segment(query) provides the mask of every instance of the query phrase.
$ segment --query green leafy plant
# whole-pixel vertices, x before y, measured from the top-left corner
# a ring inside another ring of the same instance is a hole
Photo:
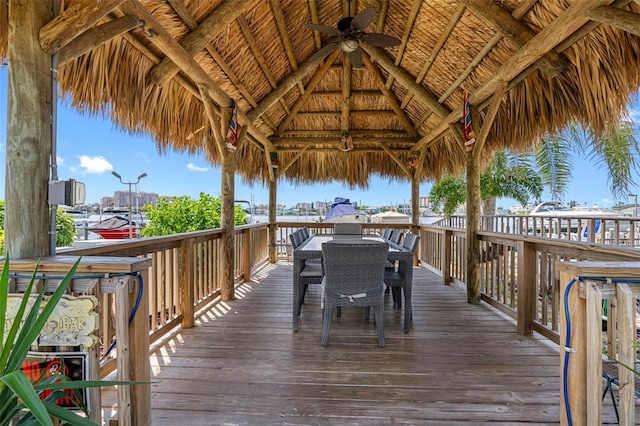
[[[56,401],[70,397],[64,390],[72,391],[76,400],[81,401],[78,391],[83,388],[117,385],[135,384],[135,382],[87,380],[81,381],[73,381],[63,373],[65,369],[63,364],[59,374],[54,374],[34,384],[31,383],[21,368],[31,346],[36,340],[71,281],[80,261],[78,259],[43,307],[42,303],[45,298],[46,285],[38,294],[29,310],[28,303],[35,280],[35,271],[27,287],[11,327],[5,330],[6,325],[0,326],[0,426],[8,426],[17,420],[16,425],[53,425],[52,418],[74,425],[95,425],[96,423],[78,413],[56,405]],[[9,285],[9,259],[6,257],[0,278],[0,316],[6,320]],[[81,403],[80,407],[86,414],[86,408]]]

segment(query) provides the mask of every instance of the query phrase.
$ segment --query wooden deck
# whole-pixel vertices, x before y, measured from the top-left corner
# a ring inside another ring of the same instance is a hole
[[[284,424],[288,425],[329,424],[386,424],[473,425],[558,424],[560,416],[559,350],[539,335],[524,337],[516,334],[513,322],[485,304],[476,306],[466,303],[466,293],[457,286],[444,286],[434,274],[423,268],[416,268],[414,275],[413,327],[409,334],[402,334],[402,313],[388,300],[385,313],[386,348],[378,348],[375,325],[362,320],[362,311],[343,309],[342,319],[334,319],[328,347],[321,347],[321,315],[319,305],[319,286],[310,287],[302,313],[299,333],[291,330],[291,263],[281,262],[265,268],[237,291],[237,301],[217,304],[200,317],[195,328],[177,331],[165,344],[154,349],[151,359],[153,373],[152,398],[152,425]],[[103,406],[107,419],[111,416],[116,394],[111,390],[103,393]],[[608,396],[603,411],[603,424],[617,422]]]

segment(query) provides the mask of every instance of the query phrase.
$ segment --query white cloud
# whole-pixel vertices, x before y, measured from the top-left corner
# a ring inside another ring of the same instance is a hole
[[[65,163],[65,159],[57,155],[56,156],[56,161],[58,165],[63,165]]]
[[[201,172],[205,172],[209,170],[209,168],[207,167],[200,167],[190,162],[190,163],[187,164],[187,168],[192,171]]]
[[[95,174],[99,174],[103,173],[107,171],[113,170],[113,165],[102,156],[91,157],[84,155],[80,157],[80,164],[77,166],[71,168],[72,171],[77,171],[81,173]]]
[[[629,118],[635,123],[640,123],[640,110],[638,109],[630,109],[628,110]]]

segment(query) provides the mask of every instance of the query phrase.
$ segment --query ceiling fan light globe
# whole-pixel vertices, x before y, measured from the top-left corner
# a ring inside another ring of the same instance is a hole
[[[342,51],[347,53],[352,52],[358,49],[359,45],[357,40],[353,39],[344,39],[340,41],[340,47]]]

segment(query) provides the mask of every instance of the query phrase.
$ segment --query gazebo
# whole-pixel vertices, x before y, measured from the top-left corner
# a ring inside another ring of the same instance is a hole
[[[51,137],[55,129],[55,103],[50,100],[58,94],[86,113],[103,115],[128,132],[146,132],[156,139],[159,151],[177,150],[205,152],[212,163],[222,165],[224,267],[223,299],[233,299],[233,175],[267,184],[270,191],[270,221],[274,224],[278,179],[300,182],[341,181],[353,187],[367,186],[371,174],[409,182],[412,189],[412,225],[418,225],[419,182],[465,171],[467,176],[467,271],[469,303],[480,303],[478,280],[479,250],[474,238],[479,222],[479,175],[497,150],[528,151],[543,134],[557,132],[572,121],[603,133],[620,122],[630,98],[640,86],[640,5],[632,0],[269,0],[90,0],[64,1],[0,0],[0,56],[9,63],[6,182],[6,248],[16,259],[49,255],[47,190],[50,178]],[[272,229],[269,246],[275,250],[275,234]],[[237,138],[229,138],[229,127],[235,127]]]

